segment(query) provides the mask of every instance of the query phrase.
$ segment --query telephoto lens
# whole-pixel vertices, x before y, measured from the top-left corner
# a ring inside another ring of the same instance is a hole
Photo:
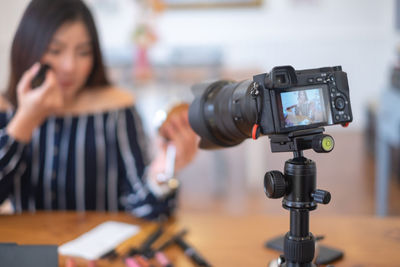
[[[258,99],[252,96],[251,91],[253,88],[253,80],[247,80],[240,82],[235,82],[223,80],[210,83],[204,83],[195,85],[191,88],[196,98],[189,107],[189,122],[194,131],[201,137],[200,148],[205,149],[211,149],[234,146],[251,137],[252,126],[256,123],[257,115],[257,105],[261,105]]]

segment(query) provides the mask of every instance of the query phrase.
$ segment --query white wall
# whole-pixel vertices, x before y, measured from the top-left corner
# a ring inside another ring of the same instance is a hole
[[[269,71],[273,66],[291,64],[297,69],[339,65],[348,73],[353,108],[354,122],[350,127],[361,130],[365,122],[365,106],[370,99],[376,99],[388,83],[389,69],[395,60],[394,0],[265,0],[264,5],[257,9],[173,10],[169,10],[156,17],[156,25],[159,41],[153,52],[154,59],[159,60],[175,47],[190,46],[218,46],[223,49],[224,63],[227,67],[239,69],[249,67]],[[121,33],[125,31],[131,34],[136,17],[127,15],[135,8],[130,4],[125,4],[126,0],[121,0],[119,26],[108,17],[108,22],[103,14],[97,11],[97,19],[103,22],[100,29],[104,47],[115,52],[115,45],[118,41],[122,47],[131,47],[131,40]]]
[[[243,10],[188,11],[184,12],[179,11],[167,12],[159,18],[158,24],[161,43],[159,48],[187,45],[219,45],[224,48],[225,64],[234,68],[249,67],[256,67],[268,71],[274,66],[290,64],[299,69],[326,66],[341,65],[348,74],[350,86],[354,117],[353,127],[361,128],[365,122],[364,115],[364,108],[368,100],[378,95],[388,82],[388,70],[395,57],[394,24],[394,0],[320,0],[316,1],[286,0],[266,0],[264,6],[259,10],[255,9]]]
[[[14,34],[25,7],[29,1],[27,0],[15,0],[11,1],[1,1],[0,6],[0,91],[3,91],[6,85],[8,79],[9,69],[9,57],[12,40]]]
[[[364,108],[368,100],[378,95],[388,83],[388,69],[395,60],[394,11],[394,0],[265,0],[265,4],[260,9],[194,10],[183,10],[167,11],[156,17],[156,25],[159,41],[152,54],[156,56],[168,53],[173,47],[182,46],[216,45],[223,48],[224,65],[236,69],[250,67],[269,71],[273,66],[290,64],[299,69],[324,66],[341,65],[348,74],[350,85],[354,117],[353,128],[360,129],[364,123]],[[131,34],[138,12],[131,0],[119,0],[110,6],[96,7],[94,11],[105,50],[113,52],[119,49],[131,46]],[[8,71],[8,63],[9,47],[18,21],[28,0],[15,0],[1,2],[0,29],[0,88],[4,88]],[[97,1],[87,1],[91,4]]]

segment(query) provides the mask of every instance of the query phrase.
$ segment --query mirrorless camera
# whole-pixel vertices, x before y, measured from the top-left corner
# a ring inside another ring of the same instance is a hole
[[[208,83],[197,84],[192,88],[195,98],[189,109],[189,121],[192,127],[201,138],[200,147],[205,149],[234,146],[246,139],[260,135],[271,135],[288,134],[292,132],[337,124],[347,125],[353,119],[351,109],[347,74],[343,72],[341,66],[327,67],[315,69],[296,70],[291,66],[280,66],[272,69],[271,73],[265,73],[253,76],[253,80],[247,80],[240,82],[236,82],[224,80]]]

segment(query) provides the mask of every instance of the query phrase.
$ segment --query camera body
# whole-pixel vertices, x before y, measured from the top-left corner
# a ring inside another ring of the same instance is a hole
[[[336,124],[346,125],[353,120],[351,109],[347,76],[340,66],[301,70],[296,70],[291,66],[274,67],[271,72],[253,76],[253,79],[239,82],[224,80],[208,83],[197,84],[192,87],[195,98],[189,108],[189,122],[193,129],[201,138],[200,148],[210,149],[235,146],[248,138],[254,138],[260,135],[286,135],[299,131],[313,129]]]
[[[259,119],[260,133],[264,135],[283,134],[301,130],[309,129],[336,124],[346,125],[353,120],[350,102],[348,81],[346,73],[342,71],[341,66],[302,70],[296,70],[291,66],[281,66],[273,68],[271,72],[253,76],[254,87],[260,95],[261,101],[261,107]]]

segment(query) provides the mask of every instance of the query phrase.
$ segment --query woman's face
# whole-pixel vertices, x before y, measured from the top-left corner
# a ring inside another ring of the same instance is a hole
[[[303,91],[299,91],[298,97],[298,101],[301,102],[305,102],[306,100],[306,93]]]
[[[84,23],[80,21],[75,21],[73,22],[65,23],[56,31],[46,51],[41,60],[42,63],[46,63],[50,65],[55,73],[58,83],[62,90],[67,101],[69,100],[73,100],[79,91],[85,84],[93,66],[93,55],[91,39]]]

